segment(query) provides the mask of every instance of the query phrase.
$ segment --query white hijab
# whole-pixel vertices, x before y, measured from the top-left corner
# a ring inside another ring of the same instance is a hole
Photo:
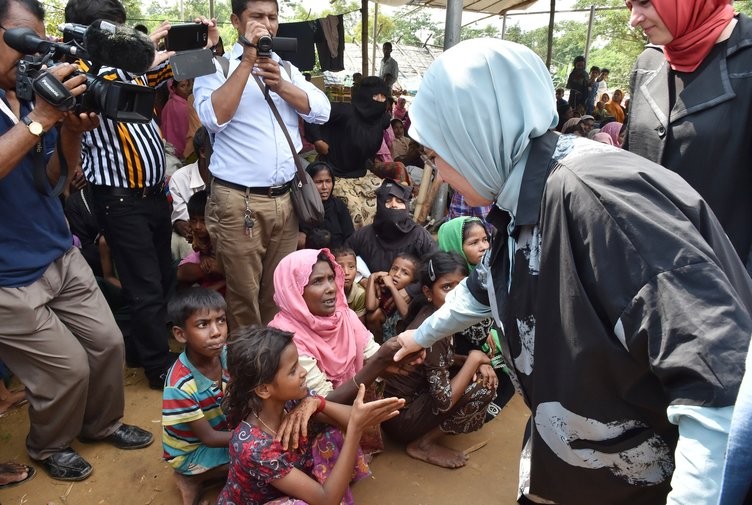
[[[443,53],[430,67],[426,74],[410,109],[411,123],[410,136],[423,145],[433,150],[464,177],[479,194],[488,200],[497,201],[503,187],[514,169],[525,164],[531,139],[541,136],[558,124],[553,84],[544,63],[533,51],[519,44],[495,39],[475,39],[462,42]]]

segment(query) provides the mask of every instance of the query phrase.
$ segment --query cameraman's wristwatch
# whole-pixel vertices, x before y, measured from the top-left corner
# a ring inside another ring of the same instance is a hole
[[[41,137],[45,133],[42,124],[36,121],[31,120],[28,116],[24,116],[21,120],[28,128],[31,134],[36,135],[34,136]]]

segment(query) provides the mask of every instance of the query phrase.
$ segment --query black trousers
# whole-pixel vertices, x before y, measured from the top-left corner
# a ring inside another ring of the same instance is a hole
[[[106,187],[94,187],[94,204],[99,224],[112,253],[117,275],[121,282],[125,301],[131,308],[131,320],[129,341],[127,346],[144,369],[148,378],[155,379],[164,372],[169,364],[169,356],[166,302],[175,282],[175,271],[172,263],[170,247],[171,235],[170,205],[163,193],[146,196],[117,194]]]

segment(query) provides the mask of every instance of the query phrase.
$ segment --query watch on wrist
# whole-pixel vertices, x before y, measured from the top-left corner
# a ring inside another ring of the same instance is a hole
[[[31,120],[28,116],[23,116],[22,121],[28,128],[31,134],[36,135],[34,136],[41,137],[45,133],[42,124],[36,121]]]

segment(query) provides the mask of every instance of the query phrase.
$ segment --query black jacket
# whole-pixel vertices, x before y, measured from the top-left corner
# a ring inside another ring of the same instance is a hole
[[[665,505],[673,468],[678,429],[666,419],[668,405],[731,406],[736,399],[752,328],[752,283],[707,204],[680,177],[633,154],[584,139],[549,134],[534,140],[523,177],[513,229],[514,255],[510,266],[508,231],[509,215],[495,207],[488,218],[499,230],[492,247],[466,283],[475,299],[490,306],[504,329],[503,353],[513,379],[531,410],[531,434],[521,465],[529,468],[529,493],[562,505],[600,504],[619,505]]]
[[[687,77],[684,89],[677,94],[674,106],[670,108],[670,86],[676,78],[659,47],[649,47],[640,55],[632,74],[630,112],[625,148],[680,174],[710,205],[729,236],[737,252],[750,272],[752,244],[752,86],[752,19],[739,14],[738,23],[729,39],[715,48],[696,71]]]

